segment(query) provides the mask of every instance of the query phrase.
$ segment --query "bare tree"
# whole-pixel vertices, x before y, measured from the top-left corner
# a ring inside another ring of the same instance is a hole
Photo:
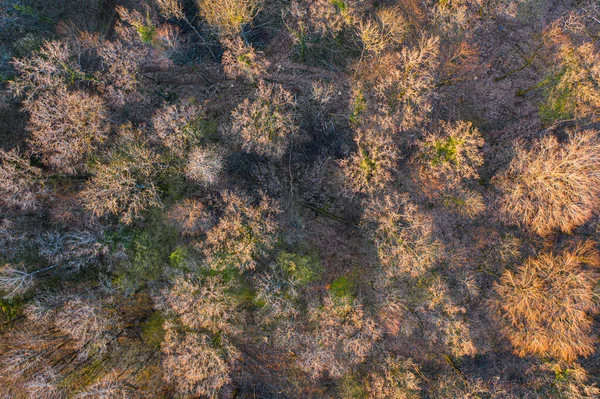
[[[509,270],[505,271],[496,287],[499,297],[495,305],[505,324],[504,331],[514,347],[515,352],[521,356],[532,354],[552,357],[572,362],[579,356],[586,356],[594,352],[595,339],[592,333],[593,320],[590,316],[598,313],[599,309],[594,288],[600,279],[598,269],[600,257],[592,242],[586,242],[563,250],[560,254],[545,253],[527,260],[513,272]]]
[[[189,155],[187,164],[185,170],[186,177],[192,181],[206,186],[210,186],[217,183],[222,173],[224,165],[223,159],[221,153],[214,147],[198,147],[193,149]]]
[[[187,332],[178,332],[175,326],[169,324],[165,325],[166,334],[162,345],[164,376],[166,381],[173,384],[175,389],[183,396],[202,396],[210,398],[217,398],[222,389],[231,383],[231,369],[237,355],[236,349],[225,344],[223,349],[216,348],[207,335],[201,333]]]
[[[235,286],[235,281],[226,281],[220,276],[195,277],[191,276],[177,278],[173,285],[170,289],[163,292],[167,303],[170,307],[179,317],[184,324],[196,330],[207,330],[214,334],[235,332],[240,319],[235,298],[231,293]]]
[[[178,157],[185,158],[191,149],[196,147],[200,143],[203,138],[202,122],[205,117],[203,109],[199,106],[191,102],[184,102],[186,103],[171,105],[160,109],[152,116],[152,123],[156,134],[163,144],[173,152]]]
[[[459,121],[455,123],[442,122],[435,133],[427,133],[419,143],[419,152],[418,159],[423,166],[425,174],[430,178],[438,179],[453,184],[457,184],[464,179],[478,179],[479,175],[477,169],[482,166],[483,162],[482,148],[484,141],[478,129],[473,127],[471,123]]]
[[[399,276],[405,273],[415,276],[422,274],[433,265],[440,255],[441,244],[433,236],[433,220],[427,215],[421,212],[417,206],[410,201],[407,194],[402,194],[397,196],[387,195],[370,200],[365,211],[365,217],[362,223],[369,229],[371,236],[377,247],[380,261],[384,267],[389,276]]]
[[[502,217],[508,223],[523,226],[540,235],[546,235],[556,229],[568,232],[588,221],[600,205],[600,144],[597,131],[570,132],[568,142],[562,144],[554,135],[548,135],[535,142],[529,150],[524,142],[515,143],[515,156],[507,169],[493,179],[501,194],[498,202]]]
[[[201,245],[211,267],[220,270],[228,268],[236,268],[240,271],[251,270],[256,267],[258,259],[266,254],[268,250],[272,248],[275,240],[276,226],[275,216],[278,211],[273,202],[264,196],[258,205],[252,205],[249,199],[240,195],[229,192],[225,192],[222,196],[222,214],[217,224],[207,232],[206,240]]]
[[[255,151],[259,154],[276,157],[281,157],[286,151],[292,136],[297,130],[295,123],[295,102],[291,94],[280,85],[270,84],[260,81],[255,96],[253,100],[245,99],[232,114],[231,132],[241,136],[244,148]]]
[[[96,96],[87,94],[81,91],[69,92],[63,86],[52,91],[40,95],[26,108],[31,113],[27,129],[32,133],[29,141],[32,151],[41,154],[43,162],[54,169],[67,173],[75,173],[85,170],[85,164],[90,154],[106,139],[109,126],[107,122],[107,111],[102,100]]]
[[[400,156],[400,151],[394,143],[392,134],[395,130],[389,128],[394,124],[388,118],[384,118],[380,121],[374,122],[358,129],[354,140],[358,148],[348,159],[339,162],[352,190],[360,192],[374,193],[382,189],[394,179],[394,173],[397,169]]]
[[[6,152],[0,149],[0,203],[10,207],[14,207],[23,210],[34,210],[40,207],[40,200],[47,191],[44,184],[45,182],[40,169],[32,166],[28,160],[23,158],[18,151],[13,149],[13,150]]]
[[[146,142],[142,138],[142,133],[129,126],[123,126],[120,133],[121,137],[117,145],[111,152],[107,163],[97,163],[93,169],[94,175],[80,194],[84,207],[97,216],[104,216],[110,214],[117,215],[123,223],[129,224],[145,210],[154,206],[161,206],[158,190],[153,181],[157,174],[163,167],[160,157],[150,149]]]

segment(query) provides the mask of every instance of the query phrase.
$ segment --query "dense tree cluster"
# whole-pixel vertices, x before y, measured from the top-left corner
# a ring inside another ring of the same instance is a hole
[[[390,398],[600,398],[600,290],[600,5],[594,0],[146,0],[5,0],[0,12],[0,398]]]

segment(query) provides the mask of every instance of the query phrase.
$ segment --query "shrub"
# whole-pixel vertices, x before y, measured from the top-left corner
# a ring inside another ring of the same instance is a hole
[[[223,169],[223,159],[221,154],[214,148],[208,148],[197,147],[190,152],[185,170],[186,177],[190,180],[203,185],[208,186],[213,185],[218,182]]]
[[[508,168],[493,179],[501,194],[499,205],[503,220],[509,223],[524,226],[536,234],[545,235],[556,229],[568,232],[589,220],[600,204],[600,143],[597,137],[598,133],[591,130],[569,133],[568,142],[562,143],[554,136],[548,135],[537,141],[529,150],[525,148],[525,143],[517,142],[515,146],[515,155]]]
[[[472,123],[460,121],[454,124],[443,122],[435,133],[427,133],[419,143],[419,160],[423,165],[424,171],[427,177],[438,179],[454,184],[460,183],[462,179],[477,179],[479,175],[477,170],[483,163],[483,157],[481,150],[483,139],[477,128],[472,127]]]
[[[322,266],[319,261],[319,260],[312,256],[304,256],[299,254],[286,252],[285,251],[280,253],[277,259],[277,267],[284,272],[288,279],[296,285],[303,286],[318,278],[322,270]]]
[[[223,55],[222,62],[226,74],[231,78],[244,78],[253,83],[256,79],[260,79],[265,74],[270,62],[264,58],[264,53],[256,51],[252,45],[245,44],[241,38],[237,37],[230,39],[223,39],[223,44],[226,50]]]
[[[499,295],[496,306],[505,324],[504,331],[514,347],[515,352],[521,356],[532,354],[553,357],[572,362],[577,356],[586,356],[594,352],[595,339],[591,332],[593,321],[590,314],[597,314],[599,309],[595,292],[595,287],[600,278],[598,271],[600,256],[590,241],[563,250],[559,254],[545,253],[529,259],[514,272],[506,270],[495,288]]]
[[[97,216],[104,216],[109,214],[118,215],[121,222],[129,224],[145,210],[154,206],[162,206],[154,180],[163,166],[158,155],[153,152],[141,138],[141,133],[130,126],[121,126],[120,139],[116,147],[111,151],[107,163],[96,163],[93,168],[93,176],[84,189],[79,193],[85,208]]]
[[[354,283],[345,276],[341,276],[332,282],[329,288],[332,297],[336,300],[345,300],[354,298],[355,290]]]
[[[49,166],[59,171],[67,173],[75,173],[85,170],[85,163],[90,155],[106,138],[109,126],[107,122],[107,111],[102,100],[98,97],[80,91],[68,92],[62,87],[49,92],[44,93],[27,106],[30,116],[27,128],[31,133],[29,143],[33,152],[41,154],[42,161]]]
[[[351,112],[349,116],[349,122],[353,125],[357,125],[361,120],[363,115],[367,108],[367,105],[363,89],[360,85],[352,89],[352,95]]]
[[[232,133],[240,135],[243,141],[244,149],[252,150],[262,155],[280,157],[284,154],[288,147],[292,136],[297,129],[294,123],[295,117],[294,113],[295,103],[291,93],[286,90],[280,85],[270,84],[260,81],[255,97],[252,102],[246,98],[232,113]]]
[[[242,272],[249,269],[254,269],[259,258],[267,254],[274,244],[276,228],[275,216],[278,211],[273,202],[263,196],[260,202],[257,206],[252,205],[248,199],[240,195],[229,192],[225,192],[222,197],[222,214],[217,224],[207,232],[206,240],[200,245],[211,267],[218,270],[222,270],[230,268],[237,269]]]
[[[218,29],[221,34],[227,36],[232,36],[241,33],[244,25],[251,23],[253,19],[263,6],[264,0],[223,0],[219,1],[207,0],[197,0],[200,13],[208,23]]]

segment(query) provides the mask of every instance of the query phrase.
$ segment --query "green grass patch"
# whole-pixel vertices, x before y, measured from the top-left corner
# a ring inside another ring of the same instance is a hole
[[[144,343],[148,346],[154,348],[159,348],[163,340],[165,333],[163,326],[165,320],[160,312],[154,312],[147,320],[142,323],[141,328],[141,337]]]
[[[339,381],[337,389],[339,394],[341,398],[356,399],[367,399],[369,395],[364,386],[364,382],[359,380],[355,375],[350,373],[343,376]]]
[[[360,149],[361,153],[361,161],[359,167],[364,171],[367,178],[368,179],[374,174],[376,166],[376,162],[369,156],[368,152],[364,149]]]
[[[539,107],[539,114],[543,122],[547,124],[550,124],[558,120],[564,120],[573,118],[575,109],[575,103],[573,100],[573,93],[570,87],[558,86],[558,80],[561,78],[559,77],[551,81],[555,83],[551,86],[546,88],[544,95],[544,100]]]
[[[436,166],[447,163],[456,163],[457,150],[459,145],[462,143],[452,137],[448,137],[447,139],[443,140],[439,140],[435,142],[434,147],[434,152],[432,157],[430,161],[432,165]]]
[[[136,30],[138,33],[142,41],[147,44],[152,44],[154,40],[156,32],[156,28],[151,24],[145,25],[146,24],[142,24],[137,26],[136,25]]]
[[[20,300],[16,299],[6,299],[0,298],[0,314],[2,314],[2,319],[9,322],[15,319],[21,315],[23,308],[23,304]]]
[[[350,114],[349,119],[350,123],[355,125],[359,122],[362,115],[366,109],[366,100],[363,91],[359,89],[357,92],[356,97],[353,103],[352,110]]]
[[[290,279],[296,281],[301,287],[319,278],[323,270],[322,266],[318,259],[314,256],[308,255],[301,255],[284,251],[279,254],[277,260],[277,264],[285,273]]]
[[[349,279],[345,276],[341,276],[332,282],[329,289],[333,297],[339,299],[349,299],[354,297],[355,283]]]
[[[117,269],[114,282],[118,286],[123,289],[130,289],[161,277],[165,268],[171,265],[171,256],[177,247],[178,234],[175,228],[167,224],[163,219],[163,215],[159,209],[150,210],[149,216],[144,223],[132,229],[130,236],[126,235],[124,243],[130,260]]]

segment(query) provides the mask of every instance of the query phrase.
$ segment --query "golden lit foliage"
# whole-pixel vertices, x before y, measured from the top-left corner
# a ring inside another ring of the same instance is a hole
[[[547,135],[535,142],[530,149],[526,149],[526,143],[516,142],[514,158],[507,169],[493,179],[501,193],[499,204],[503,219],[509,223],[523,226],[540,235],[545,235],[556,229],[569,232],[589,220],[600,204],[600,144],[597,131],[591,130],[568,133],[568,142],[560,142],[554,135]]]
[[[275,217],[278,211],[273,202],[264,196],[258,205],[253,205],[248,198],[230,192],[226,192],[222,194],[221,203],[222,214],[217,224],[207,232],[206,240],[200,244],[211,268],[218,270],[222,270],[230,268],[237,269],[241,272],[254,269],[260,257],[264,256],[273,245],[275,240],[276,226]]]
[[[251,150],[265,156],[281,157],[288,148],[292,135],[296,132],[295,119],[295,102],[291,93],[278,84],[271,84],[260,81],[255,95],[252,101],[246,99],[232,112],[232,123],[231,132],[242,137],[244,149]]]
[[[591,330],[593,321],[590,316],[599,312],[595,287],[600,278],[598,271],[599,255],[592,242],[587,242],[563,250],[559,254],[545,253],[529,259],[515,271],[505,271],[496,287],[499,296],[496,305],[506,325],[504,331],[515,348],[515,352],[521,356],[532,354],[552,357],[568,361],[572,361],[579,356],[586,356],[593,353],[595,340]]]
[[[197,0],[201,16],[205,18],[208,23],[218,29],[221,34],[227,36],[232,36],[238,34],[242,31],[244,25],[251,23],[253,19],[263,6],[263,0],[222,0],[218,1],[210,0]]]

